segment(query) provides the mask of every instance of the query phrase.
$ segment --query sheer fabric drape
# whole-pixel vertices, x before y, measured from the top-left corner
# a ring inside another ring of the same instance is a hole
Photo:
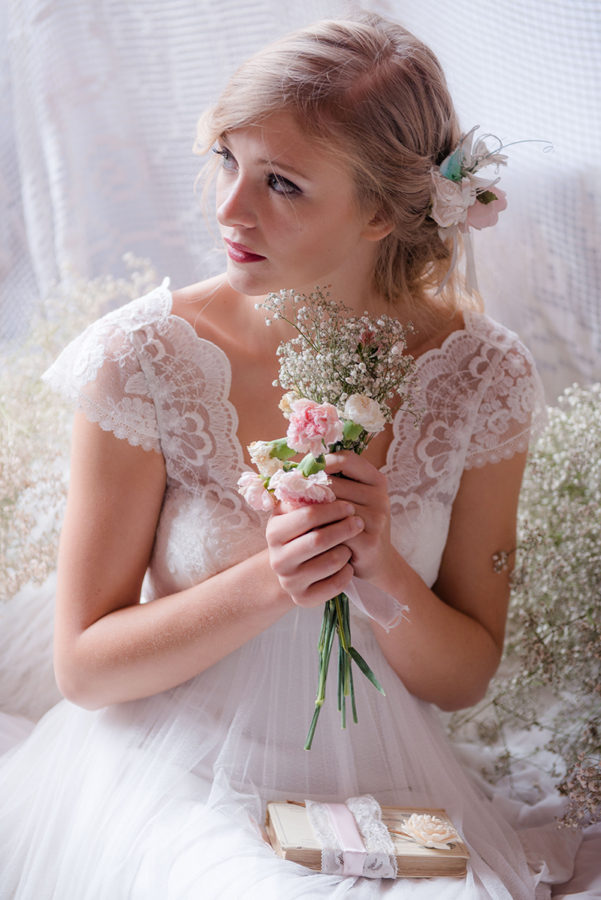
[[[7,0],[0,10],[0,199],[0,339],[25,333],[30,311],[55,280],[68,278],[73,269],[86,277],[121,273],[124,251],[150,257],[160,275],[170,274],[175,287],[219,270],[223,261],[214,236],[207,227],[193,186],[201,161],[191,153],[197,115],[218,92],[234,65],[271,38],[314,19],[351,10],[353,3],[318,0],[286,5],[272,0],[224,0],[220,2],[141,0],[133,4],[71,0]],[[517,331],[532,349],[551,400],[568,383],[601,379],[600,231],[600,178],[596,152],[601,142],[601,110],[597,101],[601,66],[601,3],[597,0],[505,0],[455,0],[451,5],[438,0],[364,0],[363,7],[397,18],[430,44],[442,60],[465,130],[478,123],[504,140],[541,139],[551,142],[555,151],[545,155],[538,144],[514,146],[503,180],[511,202],[496,228],[475,236],[479,280],[490,313]]]

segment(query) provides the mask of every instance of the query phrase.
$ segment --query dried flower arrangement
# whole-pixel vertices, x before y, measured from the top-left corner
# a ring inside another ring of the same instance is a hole
[[[156,284],[156,276],[148,261],[127,254],[124,258],[130,276],[119,279],[104,277],[89,281],[75,276],[54,290],[40,305],[33,317],[27,338],[3,349],[3,359],[0,368],[0,419],[2,431],[0,452],[0,603],[9,599],[29,583],[41,584],[55,568],[58,537],[66,494],[70,422],[72,413],[67,403],[45,386],[40,377],[67,343],[100,315],[119,304],[138,297]]]
[[[583,826],[601,819],[601,383],[588,387],[572,386],[561,395],[558,406],[550,409],[548,427],[529,456],[520,501],[517,554],[508,627],[505,660],[484,701],[473,710],[453,716],[450,729],[459,736],[475,726],[479,737],[501,748],[492,777],[510,772],[516,760],[503,737],[507,728],[529,729],[538,740],[537,762],[551,774],[560,793],[567,797],[567,808],[562,820],[564,825]]]

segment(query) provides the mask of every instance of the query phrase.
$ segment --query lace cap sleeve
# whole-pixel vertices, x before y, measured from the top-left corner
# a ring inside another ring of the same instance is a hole
[[[547,417],[543,386],[531,355],[515,335],[508,332],[509,339],[506,350],[498,362],[479,408],[466,459],[466,468],[477,467],[511,458],[516,453],[526,451],[531,443],[537,438],[546,425]]]
[[[158,311],[165,303],[158,289],[145,297],[121,307],[91,325],[65,348],[55,362],[42,376],[43,380],[85,414],[88,419],[121,439],[125,439],[132,445],[160,452],[160,439],[158,421],[151,391],[144,370],[139,350],[147,339],[145,332]]]

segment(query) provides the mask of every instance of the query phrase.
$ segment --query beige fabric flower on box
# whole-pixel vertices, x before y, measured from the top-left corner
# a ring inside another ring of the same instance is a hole
[[[450,844],[460,840],[458,833],[449,823],[438,817],[427,814],[414,813],[406,819],[403,825],[403,832],[424,847],[438,849],[448,849]]]

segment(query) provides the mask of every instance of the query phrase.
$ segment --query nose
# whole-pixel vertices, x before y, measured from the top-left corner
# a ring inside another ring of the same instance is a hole
[[[221,184],[218,184],[217,195],[217,208],[216,213],[219,224],[226,226],[239,226],[249,228],[254,227],[256,223],[256,210],[252,194],[252,187],[244,176],[239,173],[235,178],[222,179]]]

